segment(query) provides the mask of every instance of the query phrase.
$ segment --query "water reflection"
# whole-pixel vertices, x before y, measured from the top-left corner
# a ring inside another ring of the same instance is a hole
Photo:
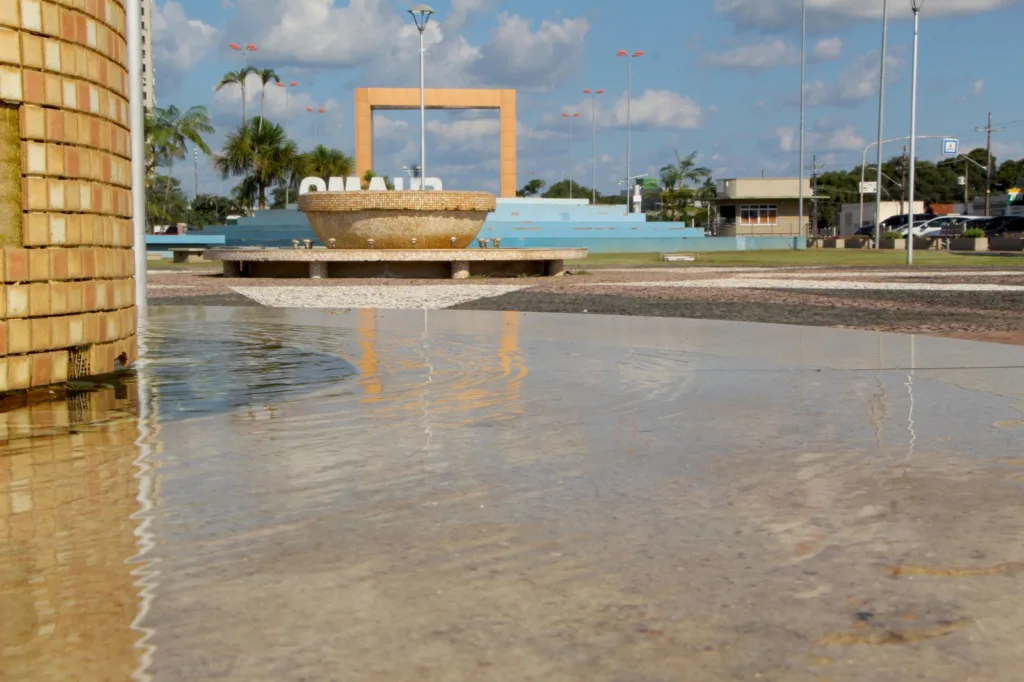
[[[130,627],[137,611],[137,589],[128,560],[136,553],[137,469],[137,386],[130,381],[53,401],[0,412],[0,661],[0,678],[7,680],[127,680],[136,667],[136,632]]]

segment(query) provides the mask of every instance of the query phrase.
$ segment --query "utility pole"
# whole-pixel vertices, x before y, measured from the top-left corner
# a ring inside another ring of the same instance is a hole
[[[968,207],[969,191],[969,163],[965,161],[964,189],[964,215],[970,215],[970,208]]]
[[[816,154],[812,155],[811,198],[812,196],[811,216],[811,224],[808,230],[808,236],[812,236],[816,232],[818,221],[818,202],[815,198],[817,193],[816,188],[817,173]]]
[[[907,164],[906,160],[907,148],[905,144],[902,149],[902,153],[903,163],[901,164],[902,168],[901,188],[900,209],[900,213],[904,214],[905,201],[906,197],[907,169]],[[911,207],[909,211],[913,212],[913,207]]]
[[[198,147],[194,147],[194,186],[195,190],[194,193],[194,198],[198,196],[199,192],[199,170]]]
[[[986,167],[987,171],[986,186],[985,213],[986,217],[991,215],[991,197],[993,170],[992,153],[991,149],[992,143],[992,133],[1005,131],[1005,128],[993,128],[992,123],[992,113],[989,111],[987,127],[981,128],[974,129],[987,134],[987,162]]]

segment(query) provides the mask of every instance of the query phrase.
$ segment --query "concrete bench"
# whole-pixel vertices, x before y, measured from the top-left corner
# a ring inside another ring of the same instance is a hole
[[[206,249],[199,247],[191,247],[189,248],[175,248],[171,249],[173,261],[175,263],[200,263],[205,262],[203,258],[203,254]]]

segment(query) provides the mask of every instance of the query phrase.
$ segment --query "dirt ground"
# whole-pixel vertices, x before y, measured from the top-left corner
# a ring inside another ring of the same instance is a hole
[[[489,283],[515,283],[527,288],[497,297],[481,298],[455,306],[462,309],[701,318],[851,328],[910,333],[938,334],[952,337],[1024,345],[1024,270],[953,272],[899,272],[821,268],[784,270],[647,268],[643,269],[595,269],[587,273],[551,279],[470,279],[457,284],[468,287]],[[253,300],[232,290],[233,286],[340,287],[371,284],[383,287],[416,284],[424,287],[455,284],[452,280],[358,279],[311,280],[224,279],[216,270],[196,270],[155,274],[149,278],[151,305],[260,305]],[[747,277],[796,280],[791,289],[702,287],[700,281]],[[920,286],[936,285],[936,290],[910,290],[886,287],[910,283]],[[877,284],[877,289],[849,289],[849,281]],[[969,290],[979,285],[1002,285],[1005,290]],[[966,285],[968,290],[944,291],[943,285]],[[815,281],[802,288],[801,278]],[[821,285],[833,278],[835,284]],[[680,281],[687,286],[671,286]]]

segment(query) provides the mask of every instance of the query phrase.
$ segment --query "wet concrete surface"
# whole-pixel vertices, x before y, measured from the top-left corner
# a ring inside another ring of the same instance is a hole
[[[6,411],[0,465],[1,678],[11,679],[292,680],[1017,680],[1024,618],[1024,522],[1019,511],[1024,500],[1024,349],[1012,346],[842,330],[695,320],[461,311],[326,311],[247,308],[156,308],[143,338],[151,352],[134,379],[114,381],[62,400]]]

